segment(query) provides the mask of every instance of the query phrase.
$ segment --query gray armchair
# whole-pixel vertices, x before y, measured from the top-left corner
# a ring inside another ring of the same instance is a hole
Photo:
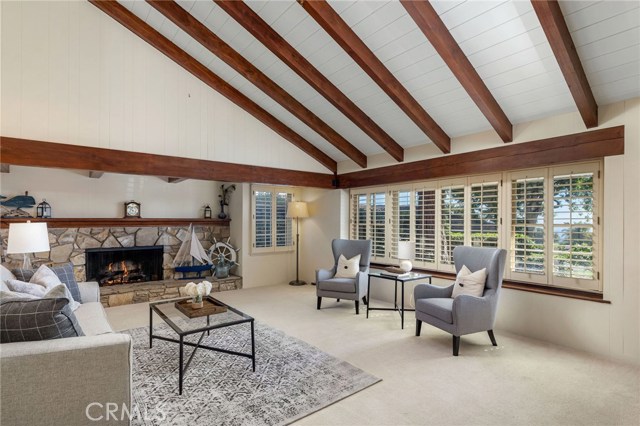
[[[453,355],[458,356],[460,340],[460,336],[483,331],[487,331],[493,346],[497,346],[493,330],[497,308],[498,298],[502,284],[506,255],[505,249],[481,248],[459,246],[454,249],[453,256],[457,273],[465,264],[473,273],[483,268],[487,268],[487,277],[483,296],[460,295],[452,300],[453,285],[444,288],[427,284],[416,285],[414,292],[416,323],[416,336],[420,336],[422,321],[453,334]]]
[[[332,269],[320,269],[316,271],[317,309],[321,308],[322,297],[328,297],[335,298],[339,301],[343,299],[355,301],[356,314],[359,314],[359,301],[362,300],[366,306],[367,284],[372,245],[371,240],[356,240],[334,239],[332,242],[332,248],[334,259],[334,265]],[[348,259],[360,254],[361,256],[359,265],[360,269],[355,278],[334,278],[339,258],[342,253]]]

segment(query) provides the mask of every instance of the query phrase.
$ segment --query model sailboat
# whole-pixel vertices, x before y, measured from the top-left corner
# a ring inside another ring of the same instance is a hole
[[[182,279],[187,279],[186,274],[192,272],[197,273],[197,278],[201,277],[202,272],[209,270],[213,267],[211,259],[199,241],[192,225],[189,225],[189,235],[182,243],[178,252],[175,257],[173,265],[176,272],[181,272],[183,275]]]

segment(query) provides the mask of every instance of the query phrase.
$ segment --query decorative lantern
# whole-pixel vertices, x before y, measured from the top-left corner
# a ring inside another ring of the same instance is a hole
[[[51,208],[50,204],[46,202],[46,199],[43,199],[43,201],[37,205],[36,212],[37,213],[36,217],[39,218],[51,218]]]
[[[212,210],[209,205],[206,205],[204,209],[204,218],[207,219],[211,219],[212,217]]]

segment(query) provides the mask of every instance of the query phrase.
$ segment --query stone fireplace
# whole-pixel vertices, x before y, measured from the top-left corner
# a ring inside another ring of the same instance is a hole
[[[153,281],[160,281],[163,277],[163,258],[164,248],[160,246],[144,246],[140,247],[104,248],[90,248],[85,250],[86,265],[85,270],[87,281],[97,281],[100,286],[106,286]]]

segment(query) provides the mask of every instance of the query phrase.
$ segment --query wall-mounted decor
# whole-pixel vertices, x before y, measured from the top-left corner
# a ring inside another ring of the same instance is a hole
[[[220,219],[225,219],[229,216],[224,212],[224,206],[229,206],[230,195],[236,188],[235,184],[230,185],[225,188],[224,183],[221,187],[221,194],[219,194],[220,201],[220,206],[221,210],[217,217]]]
[[[15,196],[8,199],[2,196],[2,200],[0,201],[0,205],[2,208],[2,218],[27,217],[33,217],[27,212],[21,209],[24,208],[33,208],[36,204],[34,197],[28,195],[28,191],[26,191],[24,195]]]
[[[124,218],[140,218],[141,216],[141,204],[138,202],[133,201],[129,201],[124,203]]]

